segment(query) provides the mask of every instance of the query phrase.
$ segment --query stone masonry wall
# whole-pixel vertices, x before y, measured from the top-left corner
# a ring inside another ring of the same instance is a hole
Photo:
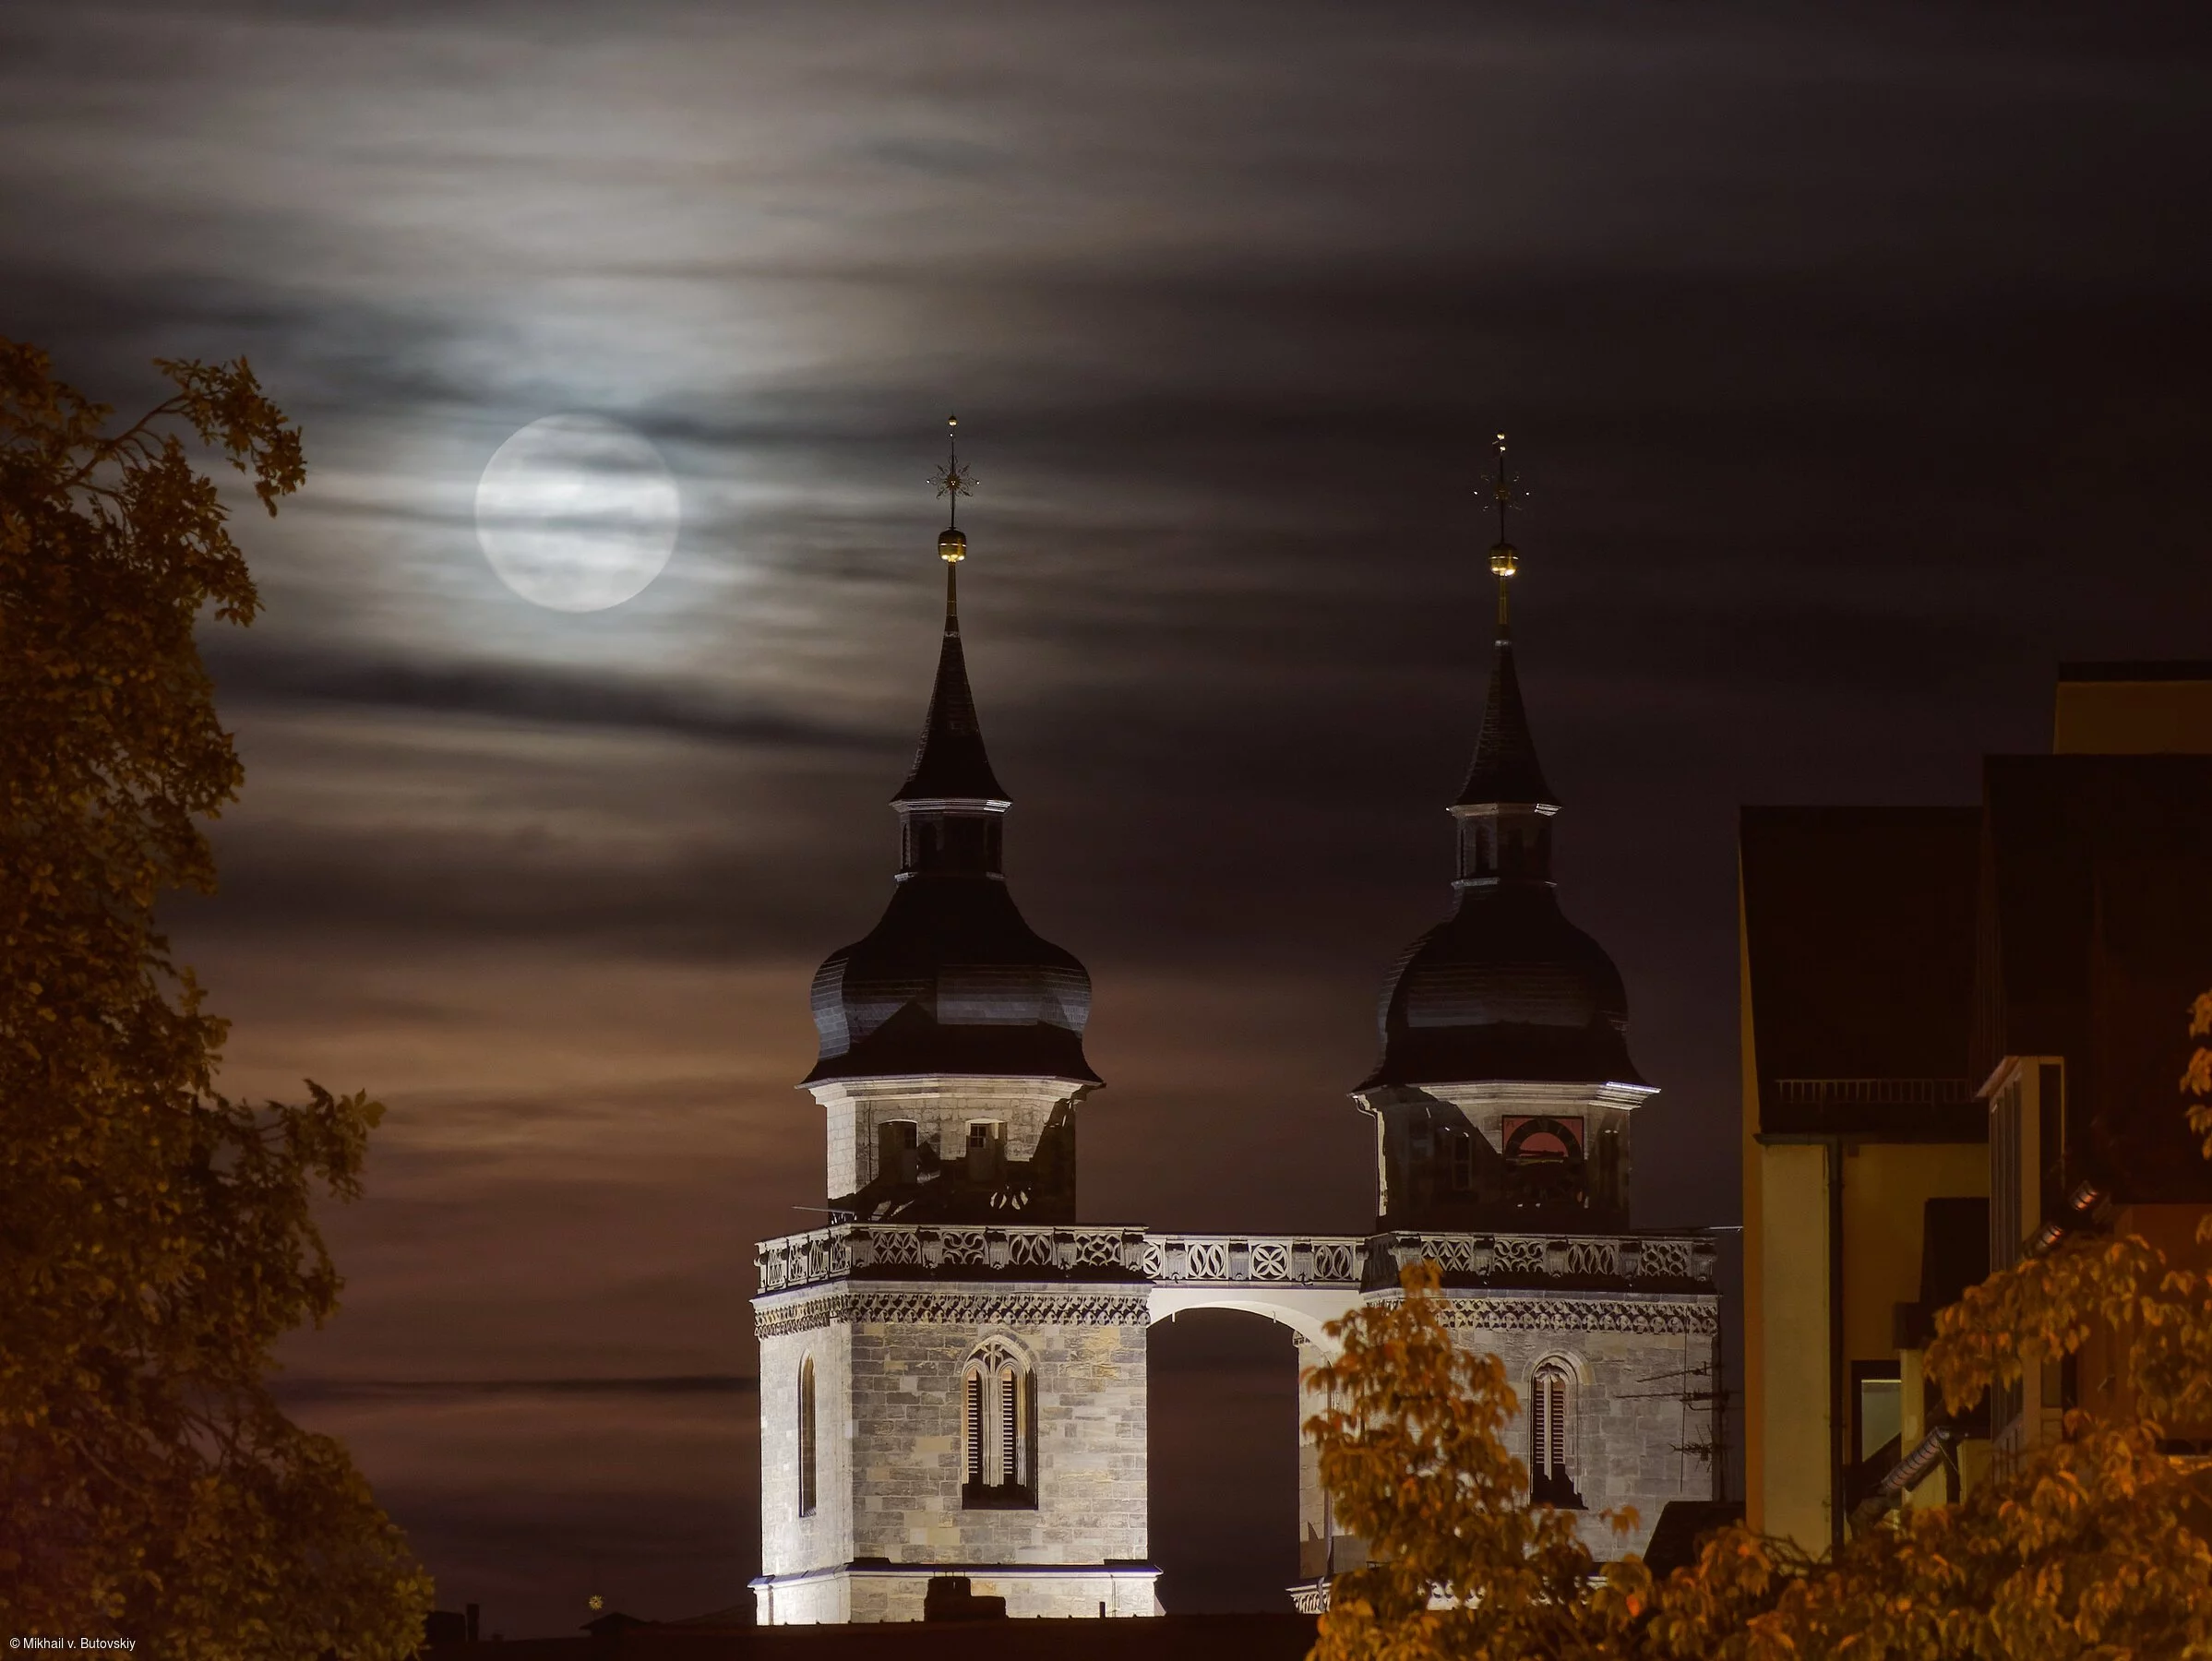
[[[1034,1159],[1043,1131],[1057,1105],[1082,1088],[1060,1081],[927,1076],[903,1079],[837,1081],[810,1087],[826,1112],[827,1194],[854,1194],[879,1177],[877,1124],[894,1119],[915,1121],[919,1141],[949,1162],[962,1158],[971,1120],[991,1120],[1004,1125],[1005,1158],[1017,1162]]]
[[[1135,1320],[1118,1325],[1067,1324],[1052,1319],[859,1321],[852,1328],[854,1517],[852,1552],[901,1563],[1099,1564],[1112,1559],[1142,1560],[1148,1551],[1146,1332],[1140,1303]],[[960,1381],[963,1366],[982,1341],[994,1335],[1008,1340],[1034,1363],[1037,1422],[1038,1494],[1034,1511],[964,1511],[961,1505],[962,1461]],[[1032,1310],[1049,1310],[1055,1295],[1085,1288],[1039,1286],[1023,1289]],[[932,1285],[931,1293],[1002,1295],[1008,1288]]]
[[[850,1423],[852,1332],[848,1323],[832,1324],[764,1337],[760,1340],[760,1466],[763,1573],[773,1576],[791,1575],[846,1563],[854,1554]],[[810,1356],[815,1364],[818,1471],[816,1512],[808,1518],[799,1515],[799,1380],[802,1363]]]
[[[1525,1463],[1531,1459],[1531,1380],[1536,1365],[1551,1357],[1565,1361],[1573,1381],[1569,1403],[1568,1472],[1587,1508],[1581,1521],[1584,1542],[1600,1559],[1643,1551],[1665,1502],[1675,1499],[1708,1500],[1712,1493],[1712,1467],[1677,1446],[1706,1438],[1710,1404],[1680,1402],[1680,1389],[1711,1390],[1715,1379],[1671,1377],[1715,1361],[1715,1339],[1712,1333],[1571,1330],[1500,1332],[1468,1328],[1457,1335],[1464,1347],[1498,1355],[1519,1398],[1520,1411],[1508,1434],[1510,1447]],[[1635,1508],[1637,1523],[1626,1535],[1616,1534],[1598,1514],[1620,1506]]]

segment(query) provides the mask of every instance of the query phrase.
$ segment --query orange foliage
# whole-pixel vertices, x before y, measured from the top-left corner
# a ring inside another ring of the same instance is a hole
[[[1317,1661],[1565,1658],[1613,1661],[1792,1661],[1843,1655],[1895,1661],[2034,1661],[2212,1656],[2212,1463],[2165,1442],[2163,1425],[2212,1418],[2212,1284],[2132,1236],[2077,1238],[1994,1274],[1940,1316],[1925,1368],[1954,1413],[2032,1368],[2077,1351],[2098,1326],[2113,1333],[2126,1416],[2067,1414],[2060,1439],[2030,1452],[1954,1504],[1894,1512],[1820,1559],[1739,1526],[1708,1536],[1695,1563],[1656,1583],[1637,1559],[1594,1564],[1559,1512],[1527,1504],[1527,1476],[1500,1438],[1516,1405],[1498,1361],[1454,1346],[1432,1264],[1406,1270],[1402,1298],[1365,1306],[1330,1327],[1342,1355],[1309,1375],[1333,1404],[1309,1422],[1339,1515],[1384,1560],[1339,1580],[1314,1653]],[[2191,1124],[2212,1141],[2212,1050],[2197,1046],[2182,1080]],[[2190,1037],[2212,1036],[2212,991],[2190,1010]]]
[[[0,1624],[15,1636],[129,1637],[144,1654],[198,1658],[407,1655],[417,1642],[429,1583],[339,1444],[290,1424],[266,1388],[278,1338],[334,1310],[341,1282],[309,1213],[315,1190],[353,1197],[377,1104],[310,1086],[305,1105],[232,1102],[212,1089],[223,1030],[154,923],[161,892],[213,887],[213,861],[197,822],[234,799],[243,776],[194,642],[199,615],[246,625],[258,602],[215,483],[194,465],[179,429],[221,450],[270,511],[305,479],[300,439],[245,364],[161,364],[176,394],[119,435],[105,432],[109,411],[54,379],[44,353],[0,341]]]

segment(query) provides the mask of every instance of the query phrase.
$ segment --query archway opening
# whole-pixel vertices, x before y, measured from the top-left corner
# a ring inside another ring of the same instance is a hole
[[[1169,1613],[1290,1610],[1288,1592],[1298,1570],[1298,1368],[1303,1357],[1288,1328],[1256,1313],[1210,1308],[1184,1311],[1150,1328],[1149,1378],[1151,1540],[1154,1560],[1161,1566],[1160,1598]]]

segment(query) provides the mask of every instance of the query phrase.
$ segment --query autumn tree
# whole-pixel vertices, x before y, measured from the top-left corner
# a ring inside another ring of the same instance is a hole
[[[1738,1526],[1708,1536],[1695,1563],[1656,1583],[1637,1559],[1595,1565],[1558,1512],[1527,1503],[1526,1475],[1500,1438],[1517,1405],[1497,1361],[1455,1348],[1430,1264],[1406,1270],[1403,1299],[1367,1306],[1332,1325],[1342,1355],[1309,1375],[1333,1404],[1309,1423],[1340,1516],[1385,1560],[1337,1580],[1316,1661],[1427,1661],[1432,1657],[1588,1657],[1592,1661],[1793,1661],[1841,1655],[1910,1661],[2212,1657],[2212,1463],[2167,1428],[2212,1425],[2212,1279],[2175,1265],[2143,1237],[2081,1235],[1994,1274],[1940,1316],[1925,1370],[1955,1414],[1991,1389],[2082,1349],[2097,1331],[2110,1335],[2122,1409],[2103,1416],[2069,1412],[2060,1438],[2029,1451],[1955,1504],[1891,1512],[1821,1558]],[[2212,991],[2188,1012],[2193,1052],[2182,1081],[2190,1120],[2212,1158]]]
[[[1436,1265],[1423,1261],[1404,1270],[1402,1299],[1368,1305],[1328,1326],[1340,1353],[1306,1376],[1329,1404],[1308,1423],[1339,1523],[1369,1543],[1369,1563],[1335,1578],[1315,1653],[1316,1661],[1415,1661],[1444,1656],[1493,1661],[1584,1655],[1604,1622],[1593,1586],[1600,1573],[1568,1512],[1529,1503],[1526,1467],[1505,1448],[1501,1434],[1519,1405],[1500,1359],[1459,1346],[1448,1323]]]
[[[354,1198],[377,1104],[309,1085],[305,1103],[247,1105],[214,1088],[224,1030],[156,924],[163,892],[213,888],[213,862],[200,822],[236,798],[243,774],[195,643],[198,619],[249,625],[258,602],[215,480],[195,466],[188,437],[226,457],[270,514],[305,479],[300,438],[245,364],[161,363],[174,394],[124,430],[110,431],[111,412],[54,379],[43,353],[0,341],[0,1623],[13,1635],[124,1636],[161,1657],[396,1656],[413,1653],[430,1584],[340,1443],[291,1424],[267,1386],[279,1338],[333,1312],[341,1282],[310,1213],[317,1194]]]

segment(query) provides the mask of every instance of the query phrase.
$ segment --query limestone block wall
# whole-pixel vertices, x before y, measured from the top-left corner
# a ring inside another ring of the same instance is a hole
[[[832,1320],[799,1330],[763,1333],[760,1340],[760,1464],[763,1573],[771,1576],[792,1575],[846,1563],[853,1555],[853,1485],[850,1440],[852,1333],[849,1322]],[[799,1380],[807,1358],[815,1364],[817,1501],[812,1516],[800,1515]],[[839,1614],[805,1619],[846,1619]]]
[[[1319,1449],[1303,1429],[1309,1419],[1327,1407],[1327,1397],[1304,1380],[1305,1369],[1330,1361],[1335,1353],[1319,1343],[1299,1338],[1298,1346],[1298,1534],[1297,1578],[1303,1582],[1362,1567],[1368,1560],[1366,1541],[1343,1531],[1321,1473]]]
[[[878,1124],[894,1119],[915,1121],[919,1141],[949,1161],[962,1157],[971,1120],[992,1120],[1005,1126],[1005,1158],[1018,1162],[1034,1159],[1044,1129],[1058,1105],[1084,1093],[1085,1086],[1052,1080],[927,1076],[829,1081],[809,1087],[825,1110],[828,1156],[826,1194],[854,1195],[878,1177]]]
[[[1154,1589],[1155,1577],[1152,1571],[1023,1572],[1003,1570],[970,1573],[971,1592],[979,1596],[1004,1596],[1010,1619],[1142,1618],[1161,1614]],[[923,1619],[928,1572],[899,1574],[866,1568],[850,1574],[849,1615],[834,1618],[857,1622],[918,1621]]]
[[[1456,1338],[1466,1348],[1499,1356],[1520,1401],[1520,1412],[1508,1435],[1513,1451],[1526,1463],[1531,1459],[1531,1381],[1538,1365],[1552,1358],[1563,1362],[1570,1375],[1568,1471],[1586,1507],[1581,1525],[1585,1543],[1600,1559],[1642,1552],[1667,1500],[1712,1498],[1712,1467],[1678,1447],[1709,1436],[1710,1403],[1682,1404],[1680,1389],[1711,1390],[1716,1374],[1686,1380],[1680,1374],[1716,1363],[1717,1301],[1708,1296],[1680,1299],[1678,1313],[1650,1322],[1656,1330],[1635,1330],[1621,1320],[1620,1301],[1594,1294],[1586,1299],[1586,1324],[1575,1321],[1576,1296],[1566,1293],[1545,1300],[1556,1307],[1557,1325],[1541,1328],[1461,1327]],[[1616,1534],[1599,1516],[1607,1509],[1634,1507],[1638,1522],[1626,1535]]]
[[[1144,1295],[1074,1285],[932,1284],[859,1302],[851,1326],[853,1519],[852,1554],[892,1563],[1075,1565],[1142,1560],[1148,1552],[1146,1316]],[[1034,1510],[963,1510],[960,1383],[963,1364],[987,1337],[1007,1340],[1034,1368],[1037,1439],[1037,1493]]]

